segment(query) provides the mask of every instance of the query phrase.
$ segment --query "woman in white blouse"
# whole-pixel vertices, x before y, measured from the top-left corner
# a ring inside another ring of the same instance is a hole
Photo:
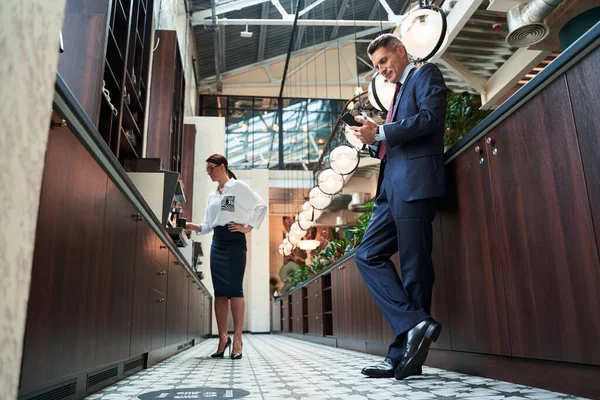
[[[208,195],[205,218],[201,225],[190,223],[186,225],[186,230],[197,230],[201,235],[214,231],[210,257],[210,266],[215,298],[215,312],[219,334],[218,351],[210,356],[214,358],[222,358],[227,347],[232,359],[242,359],[242,332],[245,304],[243,293],[243,279],[246,263],[246,234],[254,228],[259,228],[266,215],[267,208],[265,203],[246,183],[236,180],[234,174],[229,170],[226,158],[220,154],[213,154],[206,161],[206,171],[213,182],[218,182],[218,188]],[[227,332],[229,302],[230,300],[234,326],[234,337],[233,344]]]

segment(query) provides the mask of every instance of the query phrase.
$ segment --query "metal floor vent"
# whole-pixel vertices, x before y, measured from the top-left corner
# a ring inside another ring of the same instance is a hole
[[[114,366],[114,367],[103,371],[98,373],[88,375],[87,379],[86,390],[101,383],[112,378],[116,377],[118,374],[118,366]]]
[[[61,400],[67,398],[76,394],[76,380],[71,382],[63,385],[52,389],[32,397],[27,398],[27,400]]]
[[[128,373],[127,372],[142,366],[144,361],[143,357],[142,357],[135,360],[128,362],[124,364],[124,373]]]

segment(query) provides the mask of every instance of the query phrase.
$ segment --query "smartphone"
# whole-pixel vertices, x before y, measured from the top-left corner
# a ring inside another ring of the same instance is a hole
[[[347,112],[343,114],[341,118],[345,123],[351,126],[358,126],[358,127],[363,125],[355,120],[355,117],[349,112]]]

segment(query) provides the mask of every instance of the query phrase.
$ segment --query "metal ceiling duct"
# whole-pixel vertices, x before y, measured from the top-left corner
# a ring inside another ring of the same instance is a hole
[[[532,0],[528,3],[515,6],[507,12],[507,22],[509,33],[506,39],[506,43],[512,46],[519,47],[526,47],[539,42],[545,38],[549,33],[549,27],[542,21],[564,0]]]

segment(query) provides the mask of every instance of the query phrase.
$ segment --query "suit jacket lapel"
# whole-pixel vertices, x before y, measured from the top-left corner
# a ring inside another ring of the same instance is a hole
[[[405,88],[406,88],[409,81],[411,77],[417,68],[415,67],[413,68],[412,68],[404,82],[401,87],[397,97],[394,105],[392,121],[395,121],[396,113],[397,113],[399,104],[403,94]]]

